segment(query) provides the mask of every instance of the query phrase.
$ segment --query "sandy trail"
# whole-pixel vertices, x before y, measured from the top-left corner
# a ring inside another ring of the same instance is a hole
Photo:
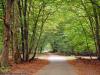
[[[45,58],[46,59],[50,61],[50,64],[49,64],[37,72],[35,75],[77,75],[71,66],[72,65],[70,65],[65,61],[71,58],[66,58],[65,56],[53,55],[49,55],[48,58]],[[42,59],[45,59],[43,57],[39,57]]]

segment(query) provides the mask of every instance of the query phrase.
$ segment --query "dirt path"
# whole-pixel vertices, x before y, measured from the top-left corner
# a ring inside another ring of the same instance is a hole
[[[77,75],[73,70],[71,66],[66,62],[66,57],[62,56],[54,55],[50,55],[48,58],[48,59],[50,62],[50,64],[45,67],[36,74],[37,75]]]

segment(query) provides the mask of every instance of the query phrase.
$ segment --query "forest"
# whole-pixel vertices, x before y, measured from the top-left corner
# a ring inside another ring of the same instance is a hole
[[[96,56],[99,61],[100,59],[100,1],[98,0],[0,0],[0,58],[0,66],[3,67],[8,67],[9,65],[9,59],[12,59],[13,62],[17,64],[24,62],[34,61],[36,55],[40,53],[41,54],[47,52],[55,53],[56,52],[61,53],[67,56],[72,56],[70,55],[79,56],[88,56],[93,57],[91,56]]]

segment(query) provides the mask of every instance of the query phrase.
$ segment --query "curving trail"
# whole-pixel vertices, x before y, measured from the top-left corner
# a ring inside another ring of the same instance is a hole
[[[49,55],[47,59],[48,60],[50,61],[50,64],[49,64],[35,74],[36,75],[77,75],[71,66],[72,65],[70,65],[66,62],[67,58],[65,56],[53,55]]]

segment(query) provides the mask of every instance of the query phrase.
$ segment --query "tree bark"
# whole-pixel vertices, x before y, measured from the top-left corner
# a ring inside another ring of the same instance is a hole
[[[18,35],[19,31],[19,26],[20,22],[19,24],[19,19],[18,10],[19,12],[18,8],[17,1],[14,1],[13,8],[13,21],[14,19],[13,24],[13,47],[14,45],[13,49],[14,53],[13,52],[14,56],[14,62],[16,63],[20,63],[21,61],[21,55],[19,49],[19,44],[18,46],[19,42],[18,44],[19,40],[18,37],[19,39]]]
[[[29,55],[28,50],[28,30],[27,17],[27,0],[25,0],[25,2],[24,6],[25,4],[24,9],[24,44],[25,50],[25,54],[24,58],[25,56],[24,61],[28,61],[29,56],[28,53]]]
[[[8,65],[9,54],[10,42],[10,35],[11,37],[10,31],[10,27],[11,15],[11,11],[14,0],[6,0],[5,12],[4,19],[4,46],[1,59],[1,66],[7,67]]]
[[[22,11],[23,3],[22,1],[22,6],[20,0],[18,0],[18,4],[19,12],[20,19],[21,29],[21,39],[22,51],[23,61],[25,57],[24,58],[25,54],[24,49],[25,51],[24,44],[24,29],[23,20],[22,15],[23,17]]]
[[[96,5],[93,4],[97,2],[93,0],[90,0],[92,4],[94,16],[95,26],[96,30],[95,28],[95,38],[96,36],[95,40],[96,38],[97,48],[97,54],[99,61],[100,59],[100,30],[99,17],[98,10]]]

